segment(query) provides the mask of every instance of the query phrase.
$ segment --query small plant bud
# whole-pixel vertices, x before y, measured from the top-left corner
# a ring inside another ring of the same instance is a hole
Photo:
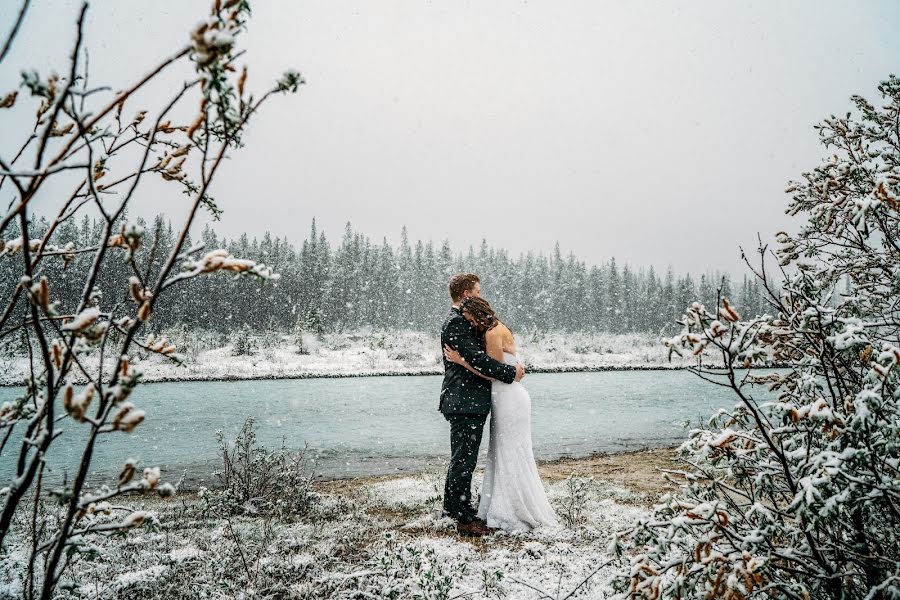
[[[144,523],[148,516],[148,513],[144,511],[136,511],[124,519],[122,523],[123,527],[127,528],[131,528],[139,526]]]
[[[726,320],[730,322],[736,322],[740,320],[740,316],[737,312],[732,306],[729,302],[727,297],[722,297],[722,307],[719,312],[721,317]]]
[[[121,234],[117,234],[110,237],[107,244],[108,247],[120,247],[118,248],[128,249],[129,247],[123,236]]]
[[[144,411],[135,408],[131,402],[125,402],[114,416],[112,424],[113,428],[124,432],[129,433],[140,423],[144,420],[145,415]]]
[[[205,113],[201,111],[197,118],[189,127],[187,133],[188,138],[193,140],[195,134],[199,129],[204,122],[206,117]]]
[[[152,297],[152,294],[144,289],[139,279],[135,276],[131,276],[129,279],[129,291],[131,296],[135,303],[140,304],[148,299],[148,295]]]
[[[148,467],[144,469],[143,476],[144,481],[146,481],[151,489],[155,488],[159,481],[161,477],[160,467]]]
[[[128,398],[132,392],[136,378],[133,368],[129,370],[128,375],[123,375],[123,383],[109,388],[108,394],[114,404],[119,404]]]
[[[73,414],[72,403],[74,396],[74,389],[71,384],[67,384],[63,391],[63,406],[67,413],[71,415]]]
[[[157,487],[157,492],[160,497],[171,497],[176,494],[176,490],[174,486],[170,483],[167,482],[162,484]]]
[[[46,314],[51,313],[50,300],[50,295],[49,282],[45,276],[42,276],[39,281],[31,286],[30,289],[32,302]]]
[[[178,157],[185,156],[189,151],[193,147],[189,144],[180,148],[171,154],[172,157]]]
[[[132,458],[126,459],[126,461],[119,475],[118,482],[119,487],[123,486],[132,480],[136,471],[136,460]]]
[[[900,205],[900,199],[893,195],[884,180],[880,180],[873,193],[876,199],[889,206],[892,210],[897,210]]]
[[[92,400],[94,391],[93,385],[89,385],[80,393],[76,395],[70,383],[64,390],[63,395],[63,405],[68,414],[75,420],[83,423],[85,414]]]
[[[864,363],[868,363],[871,357],[873,352],[873,348],[871,344],[868,344],[860,353],[860,361]]]
[[[138,311],[137,316],[139,320],[145,322],[149,320],[152,313],[152,308],[149,300],[142,303]]]
[[[106,160],[102,158],[94,163],[93,169],[93,173],[92,177],[95,182],[102,178],[106,173],[105,164]]]
[[[50,348],[51,358],[54,364],[57,369],[61,369],[62,365],[63,355],[63,348],[62,344],[59,340],[55,340],[51,343]]]
[[[237,84],[239,97],[242,97],[244,93],[244,89],[247,78],[248,72],[248,66],[244,65],[240,76]]]
[[[63,261],[64,268],[66,268],[74,261],[76,257],[75,250],[75,246],[73,242],[68,242],[62,249],[61,257]]]
[[[55,122],[51,128],[50,133],[50,137],[60,137],[64,136],[68,134],[72,131],[74,127],[74,123],[70,123],[64,127],[59,128]]]
[[[13,91],[4,96],[0,102],[0,109],[9,108],[13,106],[16,100],[18,92],[17,91]]]
[[[141,226],[131,222],[129,222],[122,225],[120,232],[127,246],[131,252],[136,251],[139,247],[144,234],[144,228]]]
[[[177,128],[172,126],[171,121],[168,120],[161,123],[157,126],[157,131],[161,133],[171,133],[177,130]]]

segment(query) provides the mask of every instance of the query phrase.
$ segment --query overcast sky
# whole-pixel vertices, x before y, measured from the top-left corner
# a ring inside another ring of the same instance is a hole
[[[309,82],[297,96],[277,99],[252,123],[245,148],[237,152],[213,191],[226,211],[217,229],[228,236],[269,231],[300,242],[313,215],[336,242],[346,221],[376,239],[397,240],[404,224],[413,239],[449,239],[457,249],[486,239],[513,252],[550,251],[556,241],[590,263],[609,259],[694,271],[740,268],[738,245],[755,246],[757,231],[767,236],[791,224],[785,216],[785,182],[817,164],[823,154],[812,126],[822,117],[849,109],[851,93],[874,98],[878,81],[900,70],[900,4],[891,0],[858,2],[779,2],[441,1],[258,0],[244,44],[257,90],[289,66],[300,70]],[[209,8],[207,0],[94,0],[87,27],[93,82],[124,86],[180,44]],[[17,86],[20,68],[61,69],[73,40],[72,25],[80,3],[74,0],[34,0],[21,36],[0,70],[0,93]],[[180,218],[186,199],[170,185],[140,212],[148,215],[162,209]],[[1,0],[0,31],[7,32],[19,1]],[[10,159],[14,143],[4,134],[0,154]],[[11,128],[11,115],[0,117],[3,132]]]

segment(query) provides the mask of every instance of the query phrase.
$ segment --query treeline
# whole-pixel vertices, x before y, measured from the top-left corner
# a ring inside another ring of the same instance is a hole
[[[640,270],[612,259],[601,265],[588,265],[571,254],[563,255],[558,246],[550,256],[530,253],[513,258],[506,251],[483,244],[459,253],[446,240],[439,245],[421,241],[411,242],[404,227],[399,245],[376,243],[347,224],[340,241],[332,243],[313,221],[308,235],[299,248],[267,233],[260,239],[243,236],[230,240],[221,239],[209,225],[188,246],[202,243],[206,250],[224,247],[234,256],[262,261],[281,275],[279,280],[263,284],[221,275],[188,281],[170,292],[157,307],[153,325],[162,329],[176,324],[227,332],[246,325],[256,331],[344,331],[365,327],[432,331],[439,327],[449,303],[446,285],[450,274],[467,270],[481,275],[485,294],[512,328],[527,329],[665,333],[671,330],[686,306],[696,300],[713,306],[719,285],[746,317],[766,312],[760,287],[749,277],[733,283],[726,274],[677,275],[670,269],[660,275],[652,267]],[[48,257],[40,264],[58,289],[51,290],[62,311],[73,310],[83,291],[72,284],[83,281],[94,252],[79,253],[66,269],[60,257]],[[162,216],[149,223],[137,220],[146,230],[143,244],[135,256],[137,265],[153,281],[178,234]],[[101,272],[96,284],[104,311],[127,299],[127,282],[133,271],[121,249],[110,249],[123,255],[114,268]],[[103,223],[86,217],[79,223],[65,223],[56,230],[51,243],[60,247],[71,241],[76,248],[92,248]],[[0,281],[4,298],[9,299],[20,278],[20,256],[5,256],[0,262]],[[33,239],[46,231],[48,224],[44,221],[35,223]]]

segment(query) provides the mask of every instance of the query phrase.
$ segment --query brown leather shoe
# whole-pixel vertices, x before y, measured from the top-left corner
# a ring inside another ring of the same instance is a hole
[[[500,530],[498,528],[492,527],[488,525],[486,521],[477,517],[473,518],[473,522],[478,524],[482,526],[488,533],[488,534],[492,534]]]
[[[493,532],[483,524],[476,521],[467,523],[457,522],[457,531],[459,535],[466,537],[482,537]]]

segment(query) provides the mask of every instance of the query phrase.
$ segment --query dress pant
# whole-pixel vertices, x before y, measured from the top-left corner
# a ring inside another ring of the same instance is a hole
[[[444,414],[451,426],[451,457],[445,485],[443,507],[444,515],[465,523],[470,522],[476,518],[476,510],[471,503],[472,476],[476,465],[487,414]]]

